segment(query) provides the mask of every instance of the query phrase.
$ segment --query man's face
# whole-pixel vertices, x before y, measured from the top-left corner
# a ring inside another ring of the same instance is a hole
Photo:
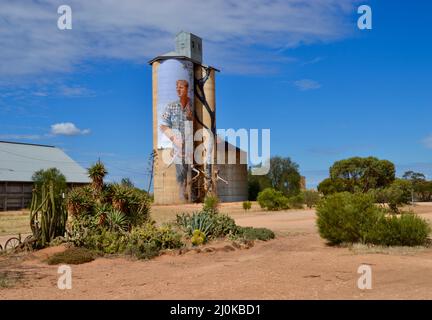
[[[177,81],[176,87],[177,93],[179,97],[187,97],[188,95],[188,86],[186,82],[180,81],[178,83]]]

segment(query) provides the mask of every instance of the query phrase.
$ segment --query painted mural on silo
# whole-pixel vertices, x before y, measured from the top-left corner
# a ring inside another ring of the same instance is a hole
[[[176,166],[176,179],[179,186],[179,198],[187,201],[190,197],[190,185],[191,169],[193,150],[193,139],[194,101],[194,71],[193,63],[189,61],[170,59],[161,62],[158,71],[158,86],[157,101],[158,123],[158,149],[163,149],[163,160],[168,167],[172,166]]]

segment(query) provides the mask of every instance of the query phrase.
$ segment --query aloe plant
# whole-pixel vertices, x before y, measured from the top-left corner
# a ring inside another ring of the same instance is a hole
[[[89,168],[88,169],[88,174],[91,179],[92,179],[92,183],[95,193],[96,191],[99,195],[102,191],[103,187],[103,180],[104,178],[107,174],[108,173],[103,163],[99,161],[98,162]]]

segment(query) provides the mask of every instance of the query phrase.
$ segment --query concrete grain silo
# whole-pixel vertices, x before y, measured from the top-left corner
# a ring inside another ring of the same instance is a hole
[[[206,134],[216,135],[216,75],[217,69],[202,63],[202,40],[195,35],[185,32],[180,32],[176,37],[176,50],[157,57],[148,62],[152,65],[153,101],[153,148],[156,152],[153,171],[154,177],[154,196],[156,204],[176,204],[196,202],[201,202],[208,193],[220,195],[221,201],[241,201],[247,199],[247,165],[238,163],[230,165],[224,163],[215,165],[217,150],[222,144],[224,149],[227,142],[209,144],[205,137],[193,140],[193,136],[203,128]],[[199,160],[196,155],[201,155],[206,161]],[[218,175],[225,175],[222,180],[218,180]],[[244,152],[237,148],[235,152],[239,153]]]

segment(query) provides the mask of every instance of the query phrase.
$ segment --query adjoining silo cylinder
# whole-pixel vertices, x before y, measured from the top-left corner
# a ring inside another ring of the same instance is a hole
[[[200,153],[201,159],[195,159],[195,165],[200,171],[205,172],[201,176],[195,187],[197,200],[201,201],[209,193],[217,196],[217,191],[214,170],[215,166],[216,146],[214,140],[216,136],[216,106],[215,83],[215,69],[196,64],[195,67],[195,95],[196,117],[194,123],[195,134],[200,130],[204,131],[195,137],[195,147]]]

